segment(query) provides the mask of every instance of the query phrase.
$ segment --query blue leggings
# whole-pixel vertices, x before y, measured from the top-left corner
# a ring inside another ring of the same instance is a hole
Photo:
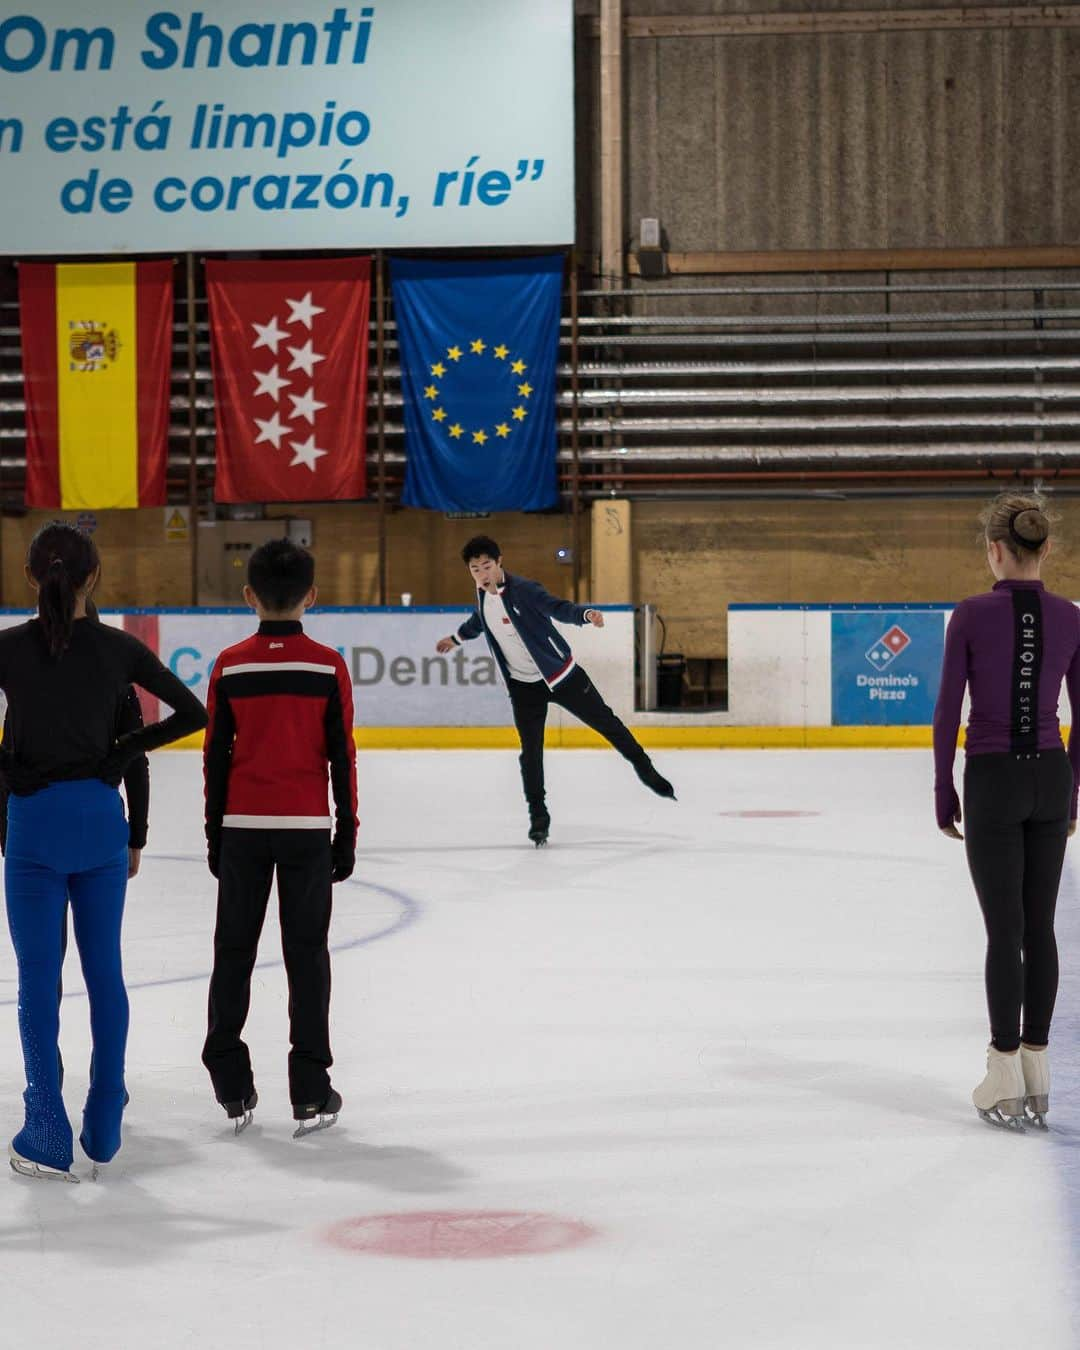
[[[126,886],[128,830],[119,793],[96,779],[54,784],[30,797],[11,796],[4,874],[8,921],[18,965],[19,993],[18,1015],[26,1078],[24,1127],[12,1142],[17,1153],[36,1162],[67,1170],[73,1159],[72,1132],[62,1099],[59,1079],[57,986],[62,964],[62,937],[65,907],[70,899],[75,935],[88,994],[93,1045],[92,1074],[80,1138],[88,1157],[107,1163],[118,1151],[125,1093],[124,1062],[128,1025],[128,1002],[122,974],[120,936]]]

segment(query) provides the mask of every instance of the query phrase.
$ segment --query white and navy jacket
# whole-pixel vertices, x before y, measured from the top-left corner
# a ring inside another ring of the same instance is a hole
[[[552,620],[582,626],[587,623],[587,614],[594,608],[554,597],[536,582],[504,573],[504,580],[498,591],[511,621],[549,688],[553,688],[570,674],[575,664],[573,654],[566,640],[555,627]],[[511,678],[505,657],[485,617],[484,604],[487,593],[480,587],[477,594],[477,609],[458,629],[454,638],[458,645],[483,633],[505,680]]]

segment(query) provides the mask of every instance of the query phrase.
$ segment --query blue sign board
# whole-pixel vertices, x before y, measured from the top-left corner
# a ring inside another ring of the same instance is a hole
[[[928,725],[932,720],[943,656],[946,613],[941,610],[869,609],[831,613],[832,725]]]

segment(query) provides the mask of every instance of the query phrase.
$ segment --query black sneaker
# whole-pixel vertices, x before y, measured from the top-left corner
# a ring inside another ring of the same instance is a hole
[[[530,810],[530,827],[528,837],[537,848],[545,846],[548,839],[550,824],[550,817],[545,807]]]
[[[663,798],[675,800],[675,791],[671,783],[658,772],[650,759],[647,758],[634,764],[635,771],[641,782],[657,795]]]

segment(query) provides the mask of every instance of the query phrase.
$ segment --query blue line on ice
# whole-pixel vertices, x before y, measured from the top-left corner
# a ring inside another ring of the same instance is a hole
[[[421,903],[401,891],[359,879],[351,879],[345,884],[362,888],[390,898],[402,907],[400,914],[387,926],[374,932],[332,945],[330,949],[333,954],[341,953],[360,948],[399,934],[416,922],[422,911]],[[182,975],[127,983],[127,990],[149,989],[209,980],[210,971],[200,971]],[[204,857],[193,855],[147,854],[146,861],[183,862],[205,864]],[[283,960],[258,961],[255,970],[282,967]],[[64,993],[65,998],[86,998],[85,990],[75,989]],[[0,1007],[15,1006],[18,998],[0,998]]]

